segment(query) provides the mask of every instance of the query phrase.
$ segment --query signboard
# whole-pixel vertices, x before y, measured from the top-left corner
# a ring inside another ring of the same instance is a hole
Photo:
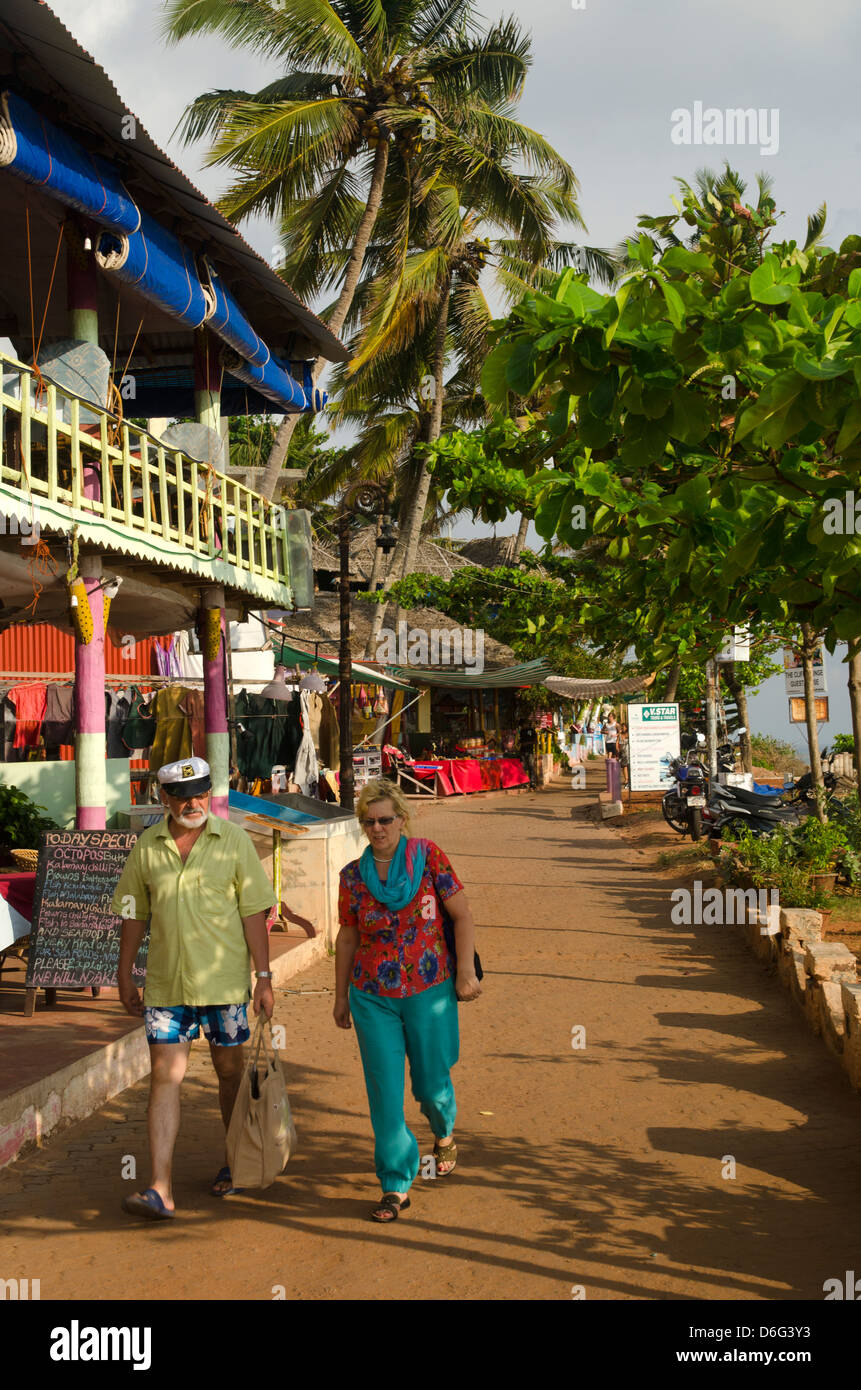
[[[111,911],[111,902],[123,868],[138,835],[136,831],[69,831],[47,832],[40,850],[36,882],[26,985],[27,989],[116,985],[122,920]],[[148,935],[134,965],[135,983],[143,984]]]
[[[668,770],[671,760],[680,753],[679,707],[677,703],[660,704],[628,704],[630,768],[630,787],[632,791],[664,790],[674,782]]]
[[[806,723],[805,702],[803,698],[790,698],[789,703],[789,718],[792,723]],[[815,719],[817,723],[829,721],[829,702],[827,697],[819,697],[814,700]]]
[[[788,696],[804,696],[804,677],[801,654],[791,649],[784,649],[785,690]],[[823,646],[820,642],[813,663],[814,695],[827,695],[827,686]]]
[[[722,662],[750,661],[750,635],[748,627],[736,626],[731,634],[726,638],[723,648],[717,655],[717,661]]]

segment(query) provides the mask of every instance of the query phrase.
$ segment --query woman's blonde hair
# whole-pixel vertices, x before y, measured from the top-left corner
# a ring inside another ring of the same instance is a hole
[[[399,787],[386,778],[377,778],[366,783],[361,790],[356,807],[356,815],[360,822],[364,821],[365,814],[370,804],[386,799],[391,800],[396,814],[404,818],[404,832],[408,834],[410,826],[410,810],[409,805]]]

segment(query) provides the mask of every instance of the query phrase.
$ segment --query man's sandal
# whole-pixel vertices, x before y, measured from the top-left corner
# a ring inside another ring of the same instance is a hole
[[[403,1201],[398,1201],[399,1193],[386,1193],[381,1200],[371,1212],[371,1219],[383,1224],[389,1224],[398,1219],[401,1210],[404,1210],[410,1206],[410,1199],[405,1196]],[[382,1212],[391,1212],[391,1215],[383,1215]]]
[[[435,1143],[433,1152],[437,1165],[437,1177],[443,1177],[448,1176],[454,1171],[457,1161],[457,1147],[454,1142],[445,1146],[440,1145],[438,1141]],[[451,1163],[451,1167],[444,1173],[439,1172],[438,1166],[440,1162],[447,1163]]]

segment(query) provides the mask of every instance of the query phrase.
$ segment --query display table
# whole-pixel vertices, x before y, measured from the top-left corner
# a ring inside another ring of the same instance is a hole
[[[419,781],[435,785],[440,795],[466,794],[484,791],[510,789],[529,785],[529,776],[518,758],[471,759],[439,759],[434,762],[420,762],[407,765],[406,770]]]
[[[7,950],[13,946],[15,942],[29,935],[32,916],[36,872],[9,872],[0,874],[0,952]]]

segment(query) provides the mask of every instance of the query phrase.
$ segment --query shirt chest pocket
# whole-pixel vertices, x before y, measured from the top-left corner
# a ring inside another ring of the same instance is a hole
[[[208,911],[221,916],[235,908],[237,901],[235,880],[226,869],[214,866],[188,868],[183,874],[183,892]]]

